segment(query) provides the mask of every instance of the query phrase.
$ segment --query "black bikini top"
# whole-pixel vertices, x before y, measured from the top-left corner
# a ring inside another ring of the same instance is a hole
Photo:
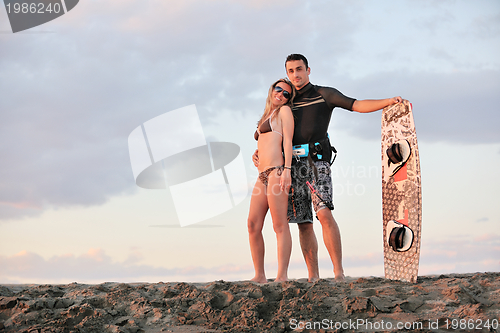
[[[277,131],[272,128],[271,119],[273,115],[276,110],[275,110],[265,121],[261,123],[261,125],[257,127],[257,129],[254,134],[255,141],[256,140],[258,140],[260,134],[268,133],[269,132],[273,132],[277,133],[282,136],[282,133],[281,133]]]

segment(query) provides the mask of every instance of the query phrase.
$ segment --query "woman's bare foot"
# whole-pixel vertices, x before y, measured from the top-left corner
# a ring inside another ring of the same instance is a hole
[[[251,281],[259,283],[266,283],[268,282],[265,276],[263,277],[257,276],[253,278],[249,281]]]
[[[335,275],[335,281],[338,282],[345,282],[345,277],[343,272],[340,273],[336,274]]]
[[[284,282],[288,281],[288,278],[286,277],[282,278],[277,278],[273,281],[276,282]]]

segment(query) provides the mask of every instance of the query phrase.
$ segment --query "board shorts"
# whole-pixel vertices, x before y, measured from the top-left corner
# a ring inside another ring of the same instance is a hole
[[[331,170],[330,163],[326,161],[320,161],[310,162],[307,158],[298,160],[294,159],[292,165],[291,179],[292,179],[288,203],[288,210],[287,214],[289,223],[296,223],[313,222],[312,205],[316,214],[322,209],[327,208],[333,211],[333,185],[331,177]],[[307,181],[312,185],[318,195],[312,194],[306,183]],[[316,167],[318,177],[316,178],[311,162],[314,163]]]

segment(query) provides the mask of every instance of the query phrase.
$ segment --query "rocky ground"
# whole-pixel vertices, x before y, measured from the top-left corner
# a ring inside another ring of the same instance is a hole
[[[191,332],[410,332],[500,332],[500,273],[480,273],[475,274],[420,277],[416,284],[405,283],[376,278],[349,278],[341,284],[325,278],[312,284],[302,280],[279,283],[258,284],[250,282],[232,282],[218,281],[204,284],[182,283],[127,284],[119,283],[105,283],[97,285],[70,284],[66,285],[0,285],[0,332],[46,333],[51,332],[122,332],[126,333]]]

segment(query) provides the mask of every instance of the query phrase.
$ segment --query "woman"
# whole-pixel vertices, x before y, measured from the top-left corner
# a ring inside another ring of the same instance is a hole
[[[290,106],[294,93],[293,85],[286,79],[280,79],[270,87],[263,115],[258,124],[254,139],[258,140],[259,166],[258,165],[259,177],[253,189],[248,220],[249,241],[256,276],[251,280],[262,284],[267,282],[264,267],[264,242],[262,232],[265,217],[268,210],[272,213],[273,228],[277,236],[278,258],[278,270],[275,282],[288,281],[287,271],[291,253],[292,241],[287,219],[288,193],[291,182],[292,144],[294,121]]]

